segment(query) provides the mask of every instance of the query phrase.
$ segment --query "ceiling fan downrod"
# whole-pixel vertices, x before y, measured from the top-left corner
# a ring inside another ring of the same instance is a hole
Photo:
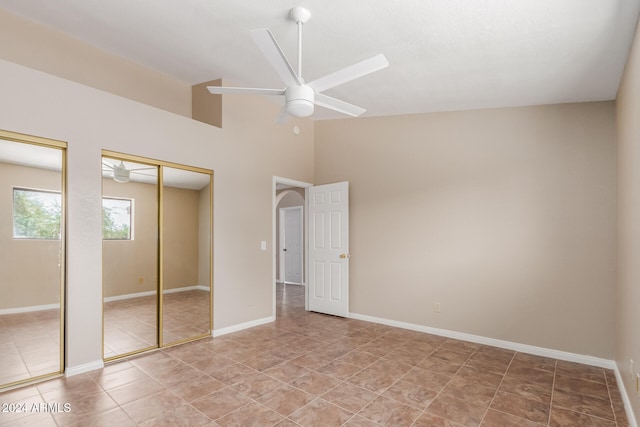
[[[302,28],[304,23],[308,22],[311,16],[310,10],[298,6],[291,9],[289,13],[289,18],[297,24],[298,30],[298,52],[297,73],[299,78],[302,79]]]

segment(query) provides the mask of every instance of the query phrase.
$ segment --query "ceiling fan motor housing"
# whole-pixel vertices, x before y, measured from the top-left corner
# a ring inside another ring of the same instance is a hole
[[[130,178],[130,171],[123,167],[118,167],[114,168],[113,173],[113,178],[116,182],[123,183],[129,182]]]
[[[315,92],[310,86],[302,84],[304,85],[293,85],[286,88],[285,95],[287,114],[297,117],[307,117],[314,113],[314,98]]]

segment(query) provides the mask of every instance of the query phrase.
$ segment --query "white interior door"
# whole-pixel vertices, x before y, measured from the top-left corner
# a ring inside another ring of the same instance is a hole
[[[349,317],[349,219],[348,182],[335,183],[308,188],[309,236],[309,275],[308,306],[309,310],[344,317]]]
[[[282,220],[281,229],[283,233],[281,240],[282,251],[280,255],[284,265],[284,282],[302,284],[303,246],[303,236],[302,206],[294,206],[296,207],[280,208],[280,216]]]

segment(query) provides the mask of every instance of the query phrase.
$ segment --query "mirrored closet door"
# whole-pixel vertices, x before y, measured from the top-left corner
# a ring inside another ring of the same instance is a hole
[[[103,263],[103,274],[104,358],[108,359],[147,350],[158,346],[157,322],[158,316],[157,290],[158,286],[158,166],[135,159],[103,156],[102,163]]]
[[[209,334],[211,326],[211,174],[172,167],[163,167],[163,238],[162,242],[163,264],[162,274],[163,296],[163,324],[162,335],[163,343],[167,344],[179,342]]]
[[[103,226],[104,360],[111,360],[159,347],[167,346],[207,336],[212,330],[212,240],[212,171],[118,153],[103,151],[102,165],[103,177]]]
[[[0,389],[26,382],[63,373],[64,368],[63,345],[65,242],[65,163],[66,143],[4,131],[0,132],[0,259]]]

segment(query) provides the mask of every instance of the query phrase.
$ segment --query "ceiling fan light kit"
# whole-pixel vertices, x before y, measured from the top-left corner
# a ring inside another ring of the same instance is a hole
[[[285,91],[285,98],[286,110],[288,114],[297,117],[307,117],[313,114],[314,110],[314,104],[315,92],[309,85],[301,85],[299,86],[289,86]]]
[[[302,26],[311,18],[311,13],[304,7],[295,7],[289,11],[289,17],[298,27],[298,68],[295,72],[269,29],[265,28],[252,30],[250,33],[254,41],[286,86],[284,89],[243,88],[233,87],[209,86],[207,88],[211,94],[241,94],[284,95],[285,99],[285,104],[275,122],[281,124],[286,122],[288,116],[301,117],[311,116],[314,112],[314,106],[318,105],[353,117],[357,117],[364,113],[365,109],[325,95],[321,92],[351,81],[387,67],[389,63],[382,53],[315,80],[307,84],[302,77]]]
[[[102,171],[104,176],[110,176],[115,182],[122,183],[127,183],[131,181],[131,173],[137,174],[133,181],[139,180],[139,175],[147,175],[149,174],[141,171],[153,170],[157,168],[153,167],[147,167],[127,168],[124,161],[120,160],[119,164],[115,161],[108,159],[108,161],[103,160],[102,164],[103,168]]]
[[[125,169],[119,168],[117,168],[113,170],[113,180],[119,183],[126,183],[130,181],[130,171]]]

